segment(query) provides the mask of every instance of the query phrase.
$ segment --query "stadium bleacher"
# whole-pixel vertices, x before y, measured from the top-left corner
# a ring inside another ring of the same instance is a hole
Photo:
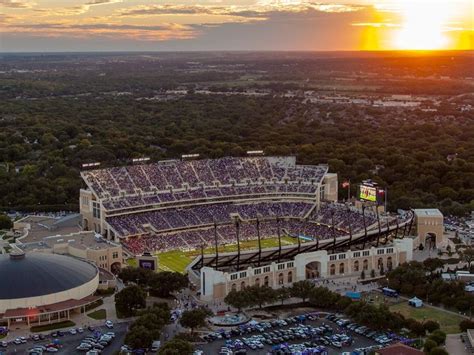
[[[255,239],[257,234],[256,219],[260,221],[260,236],[264,238],[275,237],[277,233],[277,217],[280,221],[280,230],[289,235],[301,235],[323,239],[333,237],[332,222],[337,236],[347,235],[350,226],[354,234],[364,229],[364,225],[369,226],[377,220],[368,212],[364,216],[358,211],[336,203],[323,203],[318,207],[319,187],[327,171],[327,165],[296,165],[294,160],[283,157],[253,157],[241,158],[225,157],[227,158],[186,161],[175,160],[155,163],[85,171],[81,174],[88,187],[101,203],[107,223],[116,236],[122,239],[125,247],[135,255],[147,251],[160,251],[178,249],[195,249],[201,246],[210,246],[214,244],[214,224],[217,224],[217,234],[219,243],[236,243],[235,217],[241,221],[239,235],[241,240]]]

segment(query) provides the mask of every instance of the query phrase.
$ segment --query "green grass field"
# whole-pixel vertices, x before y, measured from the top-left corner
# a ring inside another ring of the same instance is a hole
[[[430,320],[436,321],[440,324],[441,330],[448,334],[460,333],[459,324],[463,319],[462,317],[440,310],[424,306],[419,308],[410,307],[407,302],[403,302],[389,307],[392,312],[397,312],[409,318],[413,318],[419,321]]]
[[[89,317],[96,320],[106,319],[106,310],[104,309],[101,309],[97,310],[86,315]]]
[[[182,251],[177,250],[168,252],[158,253],[157,255],[159,259],[159,269],[165,271],[175,271],[183,273],[192,260],[201,253],[200,250]],[[278,246],[278,238],[261,239],[262,248],[270,248]],[[251,241],[247,241],[241,242],[241,250],[258,249],[258,240],[253,240]],[[237,251],[237,244],[230,244],[228,245],[221,245],[218,250],[221,253]],[[297,240],[290,237],[282,237],[282,246],[296,244]],[[213,248],[208,248],[204,250],[204,254],[213,254],[216,250]]]

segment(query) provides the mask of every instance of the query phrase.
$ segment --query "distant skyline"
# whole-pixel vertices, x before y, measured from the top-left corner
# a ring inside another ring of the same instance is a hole
[[[474,49],[474,2],[469,0],[346,0],[341,2],[325,0],[205,0],[201,1],[179,0],[0,0],[0,52],[97,51],[145,51],[246,50],[305,50],[324,51],[347,50],[448,49]]]

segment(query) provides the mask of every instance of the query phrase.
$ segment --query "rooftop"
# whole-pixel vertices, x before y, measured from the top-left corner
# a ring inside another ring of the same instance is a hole
[[[22,242],[27,243],[40,241],[45,237],[50,236],[61,235],[79,232],[82,230],[80,223],[80,214],[73,214],[61,217],[39,216],[30,215],[14,223],[24,223],[29,224],[28,234],[24,237],[21,238]]]
[[[23,251],[39,251],[47,249],[53,249],[54,246],[60,244],[68,244],[78,249],[87,250],[85,249],[100,250],[104,250],[112,247],[119,246],[114,243],[106,240],[99,235],[92,231],[82,231],[84,232],[73,233],[66,235],[60,235],[44,237],[40,240],[32,242],[29,242],[22,240],[23,244],[18,245]]]
[[[421,217],[443,217],[443,215],[439,209],[415,209],[414,211],[416,216]]]
[[[0,284],[0,300],[36,297],[65,291],[82,285],[90,281],[95,278],[98,272],[97,268],[89,263],[72,257],[54,254],[38,253],[28,253],[24,254],[20,253],[9,255],[0,255],[0,270],[2,270],[2,281]]]

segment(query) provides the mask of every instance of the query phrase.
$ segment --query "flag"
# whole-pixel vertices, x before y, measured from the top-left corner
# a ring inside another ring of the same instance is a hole
[[[342,183],[342,187],[344,188],[348,188],[350,186],[350,182],[349,181],[345,181]]]

